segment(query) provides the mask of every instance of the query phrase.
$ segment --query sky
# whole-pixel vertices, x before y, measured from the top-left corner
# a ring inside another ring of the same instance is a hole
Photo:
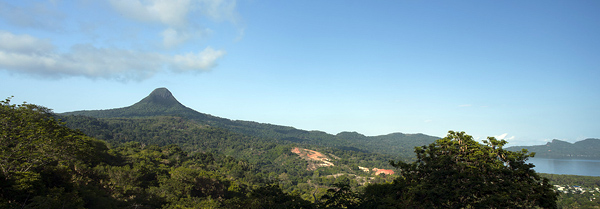
[[[354,131],[370,136],[394,133],[420,133],[442,137],[450,130],[463,131],[479,140],[492,136],[509,141],[508,146],[544,144],[554,139],[572,142],[600,136],[600,0],[459,1],[365,1],[341,0],[313,1],[211,0],[66,0],[16,1],[0,0],[0,97],[10,98],[12,104],[31,103],[50,108],[57,112],[119,108],[134,104],[156,88],[167,87],[182,104],[200,112],[235,120],[244,120],[281,125],[336,134],[343,131]]]

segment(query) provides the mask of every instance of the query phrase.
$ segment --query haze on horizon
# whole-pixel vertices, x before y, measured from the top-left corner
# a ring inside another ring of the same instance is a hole
[[[27,102],[46,106],[58,112],[116,108],[132,105],[159,87],[167,87],[181,103],[197,111],[225,118],[291,126],[307,130],[319,130],[334,134],[343,131],[355,131],[367,135],[379,135],[397,132],[444,136],[448,130],[464,131],[480,140],[492,135],[509,140],[509,146],[543,144],[554,139],[572,142],[590,138],[600,138],[600,26],[600,2],[591,0],[573,1],[452,1],[431,3],[411,1],[370,2],[360,1],[318,1],[313,2],[209,0],[143,0],[120,1],[116,0],[26,1],[0,1],[0,96],[7,98],[14,95],[13,103]]]

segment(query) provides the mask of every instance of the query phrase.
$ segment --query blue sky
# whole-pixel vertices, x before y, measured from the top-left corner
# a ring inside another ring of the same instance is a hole
[[[161,0],[115,0],[25,1],[0,1],[0,97],[14,96],[13,103],[27,102],[47,106],[57,112],[125,107],[137,102],[157,87],[166,87],[185,105],[198,111],[221,117],[290,126],[307,130],[320,130],[333,134],[343,131],[355,131],[368,135],[379,135],[397,132],[444,136],[448,130],[464,131],[480,140],[492,135],[509,140],[509,145],[534,145],[557,139],[573,142],[587,138],[600,138],[600,1],[361,1]]]

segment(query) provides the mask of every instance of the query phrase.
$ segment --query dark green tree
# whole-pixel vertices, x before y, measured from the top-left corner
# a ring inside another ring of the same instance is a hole
[[[378,191],[382,188],[371,188],[366,190],[366,202],[375,205],[384,206],[401,205],[414,208],[533,208],[537,207],[548,208],[558,208],[556,203],[558,195],[554,190],[548,179],[540,177],[533,169],[534,165],[526,163],[527,158],[535,156],[526,150],[515,152],[504,150],[503,146],[508,142],[490,137],[481,144],[475,141],[472,137],[462,132],[449,131],[447,136],[430,145],[415,148],[417,160],[413,163],[391,162],[393,166],[399,168],[401,176],[396,179],[392,184],[384,187],[391,190],[386,193]],[[400,202],[392,202],[388,200],[395,200]]]
[[[321,204],[323,208],[360,208],[361,200],[360,195],[352,190],[349,179],[345,178],[345,179],[332,185],[336,188],[328,189],[326,194],[320,198],[322,202]]]
[[[61,205],[68,208],[83,208],[83,201],[79,195],[77,189],[78,185],[87,185],[90,181],[85,177],[90,173],[88,168],[94,166],[99,163],[106,157],[108,148],[104,142],[86,136],[82,133],[65,127],[54,118],[50,109],[32,104],[15,105],[10,103],[10,98],[0,102],[0,182],[2,182],[0,189],[0,208],[19,208],[26,206],[30,208],[47,207],[51,205]]]

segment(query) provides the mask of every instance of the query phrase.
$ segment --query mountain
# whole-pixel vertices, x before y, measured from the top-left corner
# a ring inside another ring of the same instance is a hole
[[[183,117],[200,121],[207,123],[223,123],[226,119],[216,117],[206,114],[200,113],[192,109],[185,106],[179,102],[167,88],[157,88],[144,98],[138,102],[132,105],[127,107],[104,110],[86,110],[62,113],[62,115],[76,115],[100,118],[133,118],[140,117],[163,116],[174,116]]]
[[[385,135],[373,136],[366,136],[356,132],[342,132],[335,135],[338,138],[347,140],[349,144],[353,144],[366,150],[371,150],[372,152],[401,155],[404,158],[411,158],[414,154],[414,147],[421,146],[433,143],[440,138],[421,134],[415,134],[393,133]]]
[[[146,97],[137,103],[132,106],[156,105],[167,107],[173,107],[183,109],[187,108],[181,104],[172,94],[168,89],[163,87],[164,88],[158,88],[153,91]]]
[[[422,134],[408,134],[396,133],[379,136],[365,136],[359,133],[343,132],[336,135],[329,134],[321,131],[309,131],[297,129],[293,127],[261,123],[257,122],[233,120],[222,118],[199,112],[185,106],[179,102],[167,88],[157,88],[146,97],[131,106],[120,108],[104,110],[91,110],[68,112],[61,114],[65,116],[70,115],[86,116],[97,118],[138,118],[158,116],[174,116],[192,120],[203,125],[225,129],[237,133],[256,137],[281,140],[295,143],[331,147],[335,147],[344,150],[348,150],[369,153],[380,153],[401,156],[408,159],[414,157],[413,151],[415,146],[420,146],[432,143],[439,138]]]
[[[548,143],[544,145],[528,146],[520,146],[510,147],[506,150],[517,151],[523,149],[527,149],[528,151],[536,153],[536,157],[547,158],[572,158],[595,159],[600,159],[600,139],[589,138],[584,140],[573,143],[571,143],[555,139]]]

